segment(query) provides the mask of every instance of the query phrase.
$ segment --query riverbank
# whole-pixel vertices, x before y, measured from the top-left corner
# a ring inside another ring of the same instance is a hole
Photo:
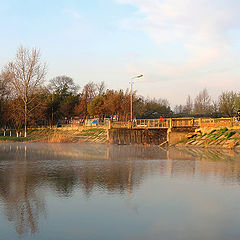
[[[33,129],[29,129],[27,134],[27,138],[23,137],[9,136],[0,136],[0,142],[31,142],[64,143],[84,142],[97,143],[107,143],[107,129],[98,127],[93,128],[79,127],[64,127],[62,128],[53,128]],[[201,131],[198,131],[195,133],[188,134],[186,137],[187,139],[176,144],[173,145],[179,147],[202,148],[215,148],[232,149],[236,149],[240,150],[240,129],[229,129],[225,127],[225,128]],[[167,142],[164,142],[164,146],[167,146]]]
[[[107,138],[107,134],[105,129],[103,128],[84,128],[69,127],[67,128],[53,128],[33,129],[29,129],[27,133],[27,137],[5,136],[1,136],[0,138],[0,142],[49,142],[53,143],[76,142],[86,142],[105,143]]]
[[[206,147],[217,148],[222,148],[233,149],[235,148],[240,149],[240,129],[229,129],[227,127],[219,129],[214,129],[209,132],[205,132],[203,133],[200,131],[195,133],[188,136],[187,135],[187,140],[179,142],[176,146],[197,147],[203,147],[208,148]]]

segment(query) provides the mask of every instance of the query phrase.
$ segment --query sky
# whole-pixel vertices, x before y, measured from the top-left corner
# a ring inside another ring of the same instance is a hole
[[[116,0],[0,0],[0,67],[3,67],[6,63],[14,58],[17,48],[21,45],[27,48],[38,47],[41,51],[41,60],[47,63],[48,69],[47,80],[60,75],[66,75],[72,77],[76,83],[82,87],[89,81],[99,82],[105,81],[108,88],[125,89],[129,88],[130,78],[143,73],[143,78],[134,80],[134,89],[140,95],[147,97],[164,98],[168,99],[172,106],[176,104],[184,104],[188,94],[193,98],[203,89],[207,88],[212,98],[216,99],[221,92],[227,90],[239,91],[240,85],[240,23],[239,19],[240,5],[240,0]]]

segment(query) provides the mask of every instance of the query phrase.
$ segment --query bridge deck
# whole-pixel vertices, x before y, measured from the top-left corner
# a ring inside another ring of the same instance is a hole
[[[137,119],[132,122],[112,122],[111,124],[111,128],[115,128],[148,129],[164,129],[173,128],[178,127],[176,128],[195,127],[232,127],[236,126],[240,127],[240,123],[239,119],[235,118],[167,118],[162,120],[160,119]]]

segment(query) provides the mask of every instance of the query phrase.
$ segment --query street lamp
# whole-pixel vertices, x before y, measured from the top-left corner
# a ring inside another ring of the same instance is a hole
[[[143,77],[142,73],[141,75],[135,76],[131,78],[130,85],[130,104],[131,118],[131,123],[133,120],[133,101],[132,86],[132,80],[134,79]]]

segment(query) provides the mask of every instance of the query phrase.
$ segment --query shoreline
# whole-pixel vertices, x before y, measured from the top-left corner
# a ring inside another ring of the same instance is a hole
[[[107,130],[103,128],[96,128],[69,128],[53,129],[49,128],[43,129],[29,129],[27,137],[3,136],[0,137],[0,143],[15,143],[17,142],[30,143],[32,142],[37,143],[94,143],[111,144],[107,138]],[[197,129],[195,133],[193,133],[186,135],[186,139],[171,146],[164,144],[164,146],[158,145],[153,145],[160,147],[176,147],[199,148],[226,149],[235,149],[240,150],[240,129],[229,129],[225,127],[220,129]]]

